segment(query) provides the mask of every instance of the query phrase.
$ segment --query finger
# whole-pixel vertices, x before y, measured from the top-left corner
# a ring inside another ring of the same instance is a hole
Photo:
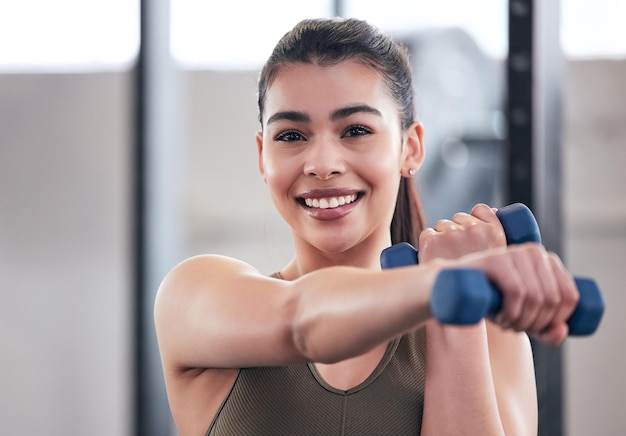
[[[458,229],[458,224],[450,220],[445,219],[441,219],[443,220],[440,220],[435,224],[434,229],[439,232],[443,232]]]
[[[513,260],[515,264],[517,274],[519,275],[521,283],[523,284],[521,300],[521,308],[516,319],[510,319],[512,328],[522,331],[530,330],[534,325],[540,313],[543,302],[543,289],[536,270],[536,256],[540,255],[541,247],[527,246],[522,249],[514,250]]]
[[[504,246],[506,245],[506,235],[503,227],[499,219],[495,213],[496,209],[492,208],[485,204],[481,203],[476,205],[471,211],[471,215],[480,220],[490,224],[490,239],[496,242],[497,245]]]
[[[494,258],[491,263],[493,268],[489,278],[502,293],[502,307],[500,311],[494,318],[495,322],[505,329],[514,328],[513,325],[517,323],[522,313],[524,304],[524,299],[527,292],[525,284],[517,269],[512,257],[509,252],[506,257],[500,258]]]
[[[427,250],[430,243],[435,237],[438,232],[431,227],[427,227],[421,231],[418,240],[418,250],[422,251],[423,250]]]
[[[452,218],[452,222],[463,226],[472,225],[470,224],[476,223],[477,219],[471,215],[463,212],[460,212],[455,214]]]
[[[536,259],[536,264],[535,268],[540,286],[543,294],[542,299],[542,303],[539,308],[539,312],[533,324],[528,329],[535,332],[541,332],[553,323],[564,321],[564,318],[557,317],[560,308],[561,300],[561,295],[551,259],[547,252],[543,251]]]
[[[560,258],[555,253],[548,253],[548,258],[553,269],[554,275],[557,282],[557,288],[559,293],[560,303],[553,319],[566,321],[574,311],[579,301],[580,296],[573,277],[565,268]]]
[[[536,334],[532,334],[533,337],[542,342],[549,345],[557,346],[564,342],[568,335],[569,329],[566,323],[560,322],[551,325],[543,331]]]
[[[487,205],[483,203],[479,203],[473,207],[472,212],[471,210],[471,215],[483,221],[490,223],[494,223],[500,224],[499,219],[495,213],[497,209],[492,208]]]

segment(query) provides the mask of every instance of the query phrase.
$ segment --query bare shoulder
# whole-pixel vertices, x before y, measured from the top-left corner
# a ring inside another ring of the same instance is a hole
[[[173,370],[235,368],[293,358],[294,350],[287,331],[290,326],[292,292],[288,282],[267,277],[248,264],[232,258],[216,255],[198,255],[185,260],[173,268],[162,281],[155,301],[154,314],[158,343],[163,365]],[[268,350],[283,351],[273,356]]]
[[[237,280],[243,277],[255,277],[262,278],[261,274],[249,264],[236,259],[224,256],[207,254],[194,256],[183,261],[170,270],[160,284],[155,301],[155,318],[158,328],[159,322],[163,320],[168,311],[175,309],[179,303],[186,302],[186,299],[207,298],[213,293],[224,293],[237,286]]]
[[[221,255],[206,254],[204,255],[197,255],[189,258],[176,265],[165,277],[162,282],[158,292],[158,296],[165,293],[176,292],[182,289],[186,289],[200,278],[204,283],[213,283],[228,282],[238,275],[262,275],[257,270],[250,265],[242,261]]]
[[[220,354],[219,335],[215,335],[216,325],[211,321],[217,318],[215,312],[227,313],[227,308],[219,304],[221,294],[236,293],[238,277],[263,277],[255,268],[239,260],[219,255],[198,255],[187,259],[175,266],[165,277],[160,285],[155,303],[155,324],[170,406],[179,434],[203,434],[208,427],[210,420],[233,385],[239,370],[235,368],[213,368],[220,365],[215,356]]]

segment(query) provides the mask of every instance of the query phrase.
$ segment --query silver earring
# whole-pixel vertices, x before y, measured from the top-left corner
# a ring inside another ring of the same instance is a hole
[[[416,174],[416,170],[414,168],[410,168],[412,169],[408,169],[410,170],[408,171],[410,176],[414,176]]]

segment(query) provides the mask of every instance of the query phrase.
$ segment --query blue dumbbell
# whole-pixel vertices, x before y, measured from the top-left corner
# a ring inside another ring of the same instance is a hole
[[[480,270],[470,269],[448,269],[440,272],[435,282],[431,298],[431,311],[441,323],[463,325],[476,323],[486,316],[494,315],[500,311],[502,303],[502,295],[487,279]],[[595,332],[601,321],[604,311],[604,302],[599,288],[592,279],[576,277],[575,280],[580,296],[576,309],[567,321],[570,335],[578,336],[589,335]],[[541,242],[540,232],[536,221],[531,211],[523,204],[517,203],[499,209],[496,213],[504,229],[508,245],[528,242]],[[418,263],[418,251],[408,243],[400,243],[386,249],[381,254],[381,265],[383,269],[414,265]]]

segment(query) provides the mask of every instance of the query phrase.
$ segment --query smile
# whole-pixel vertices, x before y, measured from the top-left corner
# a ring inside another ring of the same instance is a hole
[[[353,194],[351,195],[339,196],[335,197],[319,198],[308,198],[304,199],[305,204],[310,208],[321,209],[333,209],[354,202],[357,198],[357,194]]]

